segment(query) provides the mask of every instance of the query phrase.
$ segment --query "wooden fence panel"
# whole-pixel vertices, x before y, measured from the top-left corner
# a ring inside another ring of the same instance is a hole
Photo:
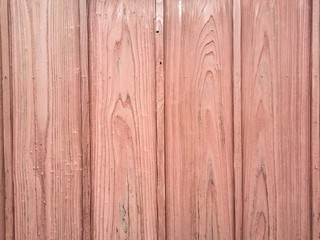
[[[320,239],[320,71],[320,2],[295,0],[197,0],[1,0],[0,8],[0,239],[212,239]]]
[[[50,1],[10,0],[10,7],[12,43],[12,108],[14,191],[14,222],[15,239],[80,239],[82,235],[82,216],[81,133],[81,108],[79,40],[79,4],[77,0],[66,1],[62,0]]]
[[[155,1],[145,0],[132,1],[128,0],[120,1],[90,1],[89,10],[89,54],[91,142],[92,194],[92,239],[157,239],[157,181],[156,123],[155,60],[155,18]]]
[[[243,239],[310,239],[311,227],[311,202],[310,141],[310,89],[311,85],[310,76],[310,36],[311,7],[309,1],[302,1],[244,0],[242,4],[242,21],[241,25],[242,43],[242,112],[243,154]]]
[[[165,116],[166,138],[166,211],[167,239],[234,239],[234,194],[233,171],[233,151],[232,94],[232,35],[232,1],[197,1],[175,0],[173,1],[165,1],[165,98],[166,112]]]

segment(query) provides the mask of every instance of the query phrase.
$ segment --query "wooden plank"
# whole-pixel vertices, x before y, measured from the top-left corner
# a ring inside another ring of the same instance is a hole
[[[233,45],[232,20],[233,14],[232,1],[200,1],[174,0],[165,2],[165,70],[166,82],[165,87],[166,159],[166,211],[167,239],[234,239],[234,201],[233,164],[232,79]]]
[[[155,35],[154,31],[155,1],[147,0],[141,0],[99,1],[90,1],[89,10],[89,64],[90,86],[90,101],[92,181],[92,239],[157,239],[157,184],[156,115],[155,109],[156,105],[155,54]]]
[[[320,75],[320,2],[315,0],[316,1],[312,1],[312,67],[312,122],[311,137],[312,151],[312,239],[320,239],[320,91],[319,77]]]
[[[4,148],[3,129],[3,111],[2,94],[3,96],[2,89],[2,84],[1,84],[0,85],[0,136],[0,239],[5,239],[6,228],[5,221],[5,201],[6,203],[5,196],[5,170],[4,155],[3,146]],[[0,69],[1,83],[4,77],[2,73],[2,63],[4,60],[1,56],[0,61]],[[2,45],[0,45],[0,55],[2,51]],[[1,37],[1,31],[2,29],[0,27],[0,39]]]
[[[311,184],[310,169],[310,89],[311,85],[310,76],[310,1],[303,1],[243,0],[242,5],[242,21],[241,25],[242,47],[242,103],[243,163],[244,204],[243,209],[243,239],[310,239],[311,227],[311,205],[310,188]]]
[[[80,239],[82,234],[82,203],[81,198],[82,194],[81,167],[82,160],[81,153],[81,91],[79,45],[79,5],[77,0],[67,1],[62,0],[54,1],[11,0],[10,4],[12,21],[12,60],[13,144],[13,160],[15,197],[14,201],[15,219],[15,239]]]
[[[3,147],[4,147],[3,130],[3,102],[2,98],[3,94],[2,87],[2,81],[4,81],[5,70],[3,68],[4,61],[9,61],[9,56],[3,56],[2,52],[7,50],[3,49],[8,45],[3,46],[3,40],[5,37],[8,38],[8,27],[4,25],[3,21],[8,22],[7,16],[6,14],[0,17],[0,75],[1,79],[0,90],[0,239],[5,239],[6,235],[5,209],[5,184],[6,186],[5,179],[5,163]],[[3,13],[7,11],[2,8],[7,8],[7,5],[3,6],[4,3],[0,3],[0,12]],[[2,19],[5,17],[7,19]]]
[[[243,164],[242,155],[242,114],[241,79],[241,0],[233,0],[233,125],[234,127],[233,132],[234,166],[234,187],[235,209],[235,239],[241,240],[243,235],[242,225],[243,206],[242,177],[242,168]]]
[[[79,0],[80,32],[80,63],[81,85],[81,115],[82,113],[81,124],[82,156],[82,228],[83,226],[82,235],[82,240],[91,240],[91,172],[90,149],[90,112],[89,105],[90,107],[89,96],[89,86],[88,63],[89,59],[88,50],[88,5],[87,0]]]
[[[155,41],[156,57],[155,55],[156,63],[155,62],[156,70],[156,109],[157,113],[156,117],[157,125],[157,179],[158,183],[157,188],[157,203],[158,225],[157,224],[158,232],[158,239],[166,239],[165,210],[165,126],[164,117],[165,113],[164,98],[165,100],[164,91],[164,84],[165,80],[164,71],[164,22],[163,24],[164,5],[163,0],[156,0],[156,10]]]
[[[2,107],[1,111],[2,117],[2,143],[3,145],[1,149],[2,165],[1,174],[2,183],[6,184],[2,187],[1,194],[4,198],[1,199],[1,203],[4,208],[4,216],[2,211],[0,215],[5,217],[1,221],[1,225],[3,229],[1,227],[1,239],[14,239],[14,197],[13,178],[12,155],[12,122],[11,99],[12,89],[11,85],[10,52],[10,21],[9,17],[10,15],[9,2],[6,0],[0,1],[0,33],[1,41],[0,45],[1,51],[1,97]]]

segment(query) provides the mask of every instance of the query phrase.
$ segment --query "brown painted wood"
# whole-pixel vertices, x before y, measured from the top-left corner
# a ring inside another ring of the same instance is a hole
[[[155,1],[144,0],[132,1],[128,0],[120,1],[95,1],[90,1],[89,10],[89,56],[91,143],[92,193],[92,239],[157,239],[157,196],[158,192],[157,181],[157,149],[156,126],[157,122],[155,109],[156,105],[155,56]]]
[[[10,0],[10,14],[12,23],[12,110],[14,187],[15,239],[80,239],[82,235],[82,174],[81,107],[80,51],[79,18],[79,4],[77,0],[67,1],[62,0],[54,1],[48,1]]]
[[[313,1],[312,10],[312,127],[311,132],[312,140],[311,138],[312,150],[312,167],[311,165],[312,173],[312,239],[320,239],[320,86],[319,82],[320,70],[320,1]]]
[[[232,1],[197,1],[176,0],[174,1],[165,1],[165,70],[166,78],[165,93],[166,153],[166,215],[167,239],[234,239],[234,198],[233,163],[232,80],[233,45],[232,40]]]
[[[243,214],[243,239],[311,239],[311,202],[310,141],[310,96],[311,92],[310,69],[310,33],[311,7],[308,1],[300,1],[246,0],[242,2],[241,42],[242,46],[242,125],[243,147]]]

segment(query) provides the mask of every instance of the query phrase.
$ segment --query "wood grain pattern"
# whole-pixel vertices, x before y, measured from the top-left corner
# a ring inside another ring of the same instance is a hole
[[[155,64],[156,68],[156,116],[157,126],[156,124],[157,142],[157,212],[158,218],[157,233],[158,239],[166,239],[166,233],[165,216],[166,218],[165,209],[165,121],[164,123],[165,108],[164,103],[165,95],[164,82],[165,84],[164,67],[164,27],[163,17],[164,13],[164,4],[163,0],[156,0],[155,12],[156,16],[155,30],[155,46],[156,54],[155,58],[156,62]]]
[[[243,192],[244,196],[243,239],[310,239],[311,227],[310,164],[310,70],[310,5],[308,1],[302,1],[244,0],[242,4],[242,21],[241,25],[242,45],[242,102],[243,156]]]
[[[5,171],[4,156],[3,145],[4,147],[3,140],[3,111],[2,94],[3,96],[2,87],[2,83],[0,86],[0,138],[0,187],[0,239],[5,239],[5,228],[6,230],[5,223],[6,225],[5,216],[5,208],[6,210],[5,203]],[[2,63],[0,63],[0,69],[1,83],[3,78],[2,69]],[[0,37],[1,35],[1,28],[0,30]],[[1,50],[2,46],[1,46],[0,51],[1,53]]]
[[[232,114],[232,1],[195,1],[177,0],[165,2],[165,21],[166,25],[165,46],[165,71],[166,76],[165,97],[166,112],[165,116],[166,130],[166,212],[167,239],[234,239],[234,206]]]
[[[91,172],[90,143],[90,107],[89,84],[89,65],[88,32],[88,4],[87,0],[79,0],[79,10],[80,44],[80,58],[81,94],[81,128],[82,162],[82,219],[82,240],[91,240]]]
[[[195,0],[0,0],[0,239],[184,239],[320,239],[320,34],[320,0]]]
[[[243,168],[242,149],[242,95],[241,88],[242,90],[241,80],[242,82],[241,73],[241,0],[233,0],[233,128],[233,149],[234,153],[233,157],[234,161],[234,200],[235,204],[234,208],[234,213],[235,231],[234,235],[235,239],[242,239],[243,225],[243,184],[242,179],[243,177],[242,172]]]
[[[80,239],[82,234],[82,189],[81,191],[82,181],[81,167],[82,163],[81,126],[81,91],[79,45],[79,4],[77,0],[67,1],[50,1],[10,0],[12,23],[12,44],[13,124],[13,153],[14,183],[15,196],[14,200],[15,220],[15,239]]]
[[[6,174],[5,173],[4,151],[3,146],[4,148],[3,127],[3,102],[2,98],[3,96],[2,81],[4,80],[5,76],[4,62],[9,60],[8,57],[10,56],[3,56],[3,51],[6,51],[5,48],[7,45],[3,46],[3,39],[6,37],[8,40],[8,17],[9,16],[5,15],[0,17],[0,57],[1,55],[0,62],[0,74],[1,78],[0,91],[0,239],[5,239],[6,230],[5,211],[6,208],[5,203],[6,202],[5,197],[5,184],[6,186],[5,178]],[[1,13],[5,13],[7,11],[3,9],[8,7],[4,4],[6,3],[1,3],[0,7]]]
[[[155,1],[144,0],[132,1],[128,0],[112,1],[90,1],[89,12],[89,42],[90,100],[92,175],[92,239],[157,239],[157,168],[156,129],[155,54],[155,34],[154,29],[155,7]]]
[[[0,16],[0,35],[1,41],[0,45],[1,57],[1,83],[0,90],[1,88],[2,114],[2,141],[3,146],[2,151],[2,167],[1,172],[5,174],[1,176],[2,181],[5,185],[2,188],[4,198],[1,198],[1,203],[5,205],[4,214],[2,219],[1,228],[1,238],[10,240],[14,238],[14,195],[13,180],[12,145],[13,147],[12,138],[12,78],[10,62],[11,59],[10,48],[11,31],[9,27],[11,23],[9,16],[10,8],[9,10],[10,2],[6,0],[0,2],[1,15]]]
[[[312,126],[311,130],[312,158],[312,167],[311,165],[312,173],[312,239],[320,239],[320,86],[319,82],[320,70],[320,1],[313,1],[312,10],[312,91]]]

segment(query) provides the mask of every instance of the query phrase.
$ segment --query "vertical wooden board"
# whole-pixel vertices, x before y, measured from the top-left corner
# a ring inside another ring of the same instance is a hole
[[[243,239],[310,239],[311,228],[310,181],[310,74],[310,1],[304,1],[244,0],[242,4],[242,20],[241,24],[242,46],[242,113],[243,147],[243,188],[244,194]]]
[[[1,139],[1,156],[2,160],[0,170],[1,174],[1,184],[5,184],[1,186],[1,222],[0,239],[14,239],[14,201],[12,155],[12,132],[11,95],[12,91],[11,86],[10,55],[10,21],[9,17],[10,15],[9,2],[6,0],[0,1],[0,33],[1,73],[1,96],[1,127],[2,127],[1,134],[2,134]]]
[[[163,63],[164,59],[164,24],[163,19],[164,15],[164,4],[163,0],[156,0],[156,23],[155,27],[156,31],[155,37],[156,61],[156,103],[157,139],[157,203],[158,225],[157,227],[158,231],[158,239],[166,239],[165,212],[165,124],[164,120],[165,110],[164,103],[165,99],[164,90],[164,86],[165,80]]]
[[[234,187],[235,209],[234,213],[235,223],[235,239],[242,240],[243,224],[242,225],[243,220],[242,218],[243,212],[243,197],[242,186],[243,188],[242,179],[242,169],[243,165],[242,152],[242,111],[241,82],[241,16],[241,0],[233,0],[233,124],[234,128],[233,129],[234,169]]]
[[[12,27],[12,56],[13,148],[14,185],[15,193],[14,203],[15,217],[15,239],[80,239],[82,234],[81,213],[81,198],[82,194],[81,185],[81,100],[79,44],[79,6],[77,0],[67,1],[62,0],[52,1],[10,0]]]
[[[165,86],[166,168],[166,215],[167,239],[234,239],[234,204],[233,163],[232,82],[233,45],[232,40],[232,1],[197,1],[175,0],[165,2],[165,70],[166,82]]]
[[[112,1],[90,1],[89,12],[89,63],[90,85],[90,104],[92,175],[92,239],[157,239],[157,168],[156,157],[155,64],[154,31],[155,1],[147,0],[132,1],[128,0]]]
[[[3,97],[2,90],[2,82],[4,78],[3,67],[3,65],[2,67],[4,61],[10,60],[6,58],[2,58],[2,52],[4,51],[4,47],[1,43],[3,42],[1,40],[0,46],[0,75],[1,79],[0,90],[0,239],[5,239],[5,228],[6,230],[5,223],[5,170],[4,155],[3,148],[4,144],[3,133],[3,106],[2,95]],[[2,28],[2,24],[0,24],[0,39],[1,39],[5,36],[7,36],[8,35],[3,33],[7,30]],[[0,8],[0,12],[2,12],[2,5]],[[0,22],[4,21],[0,18]]]
[[[312,193],[312,239],[320,239],[320,127],[320,86],[319,82],[320,70],[320,1],[312,1],[313,5],[312,6],[312,130],[311,128],[312,139]]]
[[[80,34],[80,63],[81,85],[81,126],[82,156],[82,224],[82,240],[91,240],[91,172],[90,149],[90,110],[89,85],[89,81],[88,70],[89,65],[88,42],[88,4],[87,0],[79,0]]]

